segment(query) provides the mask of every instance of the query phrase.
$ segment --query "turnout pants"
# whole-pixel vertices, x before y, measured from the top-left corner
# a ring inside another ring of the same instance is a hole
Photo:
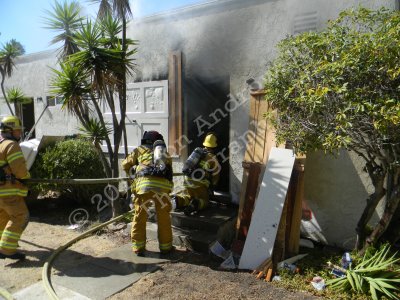
[[[143,194],[135,195],[134,204],[135,212],[133,216],[131,235],[133,251],[140,252],[145,250],[146,240],[146,224],[149,212],[149,208],[152,202],[154,203],[155,207],[158,226],[158,234],[159,248],[161,252],[167,252],[171,250],[172,246],[172,232],[170,215],[171,207],[171,203],[167,194],[162,195],[152,192],[148,192]]]
[[[23,197],[17,196],[9,196],[7,197],[0,197],[0,253],[7,255],[11,255],[17,252],[18,244],[22,233],[26,227],[28,223],[29,213]]]
[[[199,186],[197,187],[188,187],[186,188],[182,191],[177,194],[177,199],[178,203],[177,204],[179,208],[183,207],[187,207],[192,199],[196,199],[199,200],[199,210],[201,210],[207,208],[209,203],[209,195],[208,188],[205,186]]]

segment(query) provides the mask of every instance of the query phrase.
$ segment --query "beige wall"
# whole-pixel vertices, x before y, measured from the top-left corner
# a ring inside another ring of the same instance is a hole
[[[343,9],[360,5],[375,8],[384,5],[390,8],[395,8],[396,0],[342,0],[338,1],[324,0],[259,0],[233,1],[220,0],[209,4],[151,17],[131,23],[128,32],[128,36],[139,41],[137,59],[137,75],[131,81],[138,79],[142,81],[167,79],[168,55],[171,51],[183,51],[184,76],[215,77],[229,75],[230,81],[230,94],[243,105],[231,112],[229,134],[231,144],[237,141],[239,146],[231,150],[229,159],[230,165],[231,193],[237,197],[240,192],[242,173],[242,162],[246,145],[239,139],[248,128],[249,92],[246,80],[252,77],[261,84],[269,64],[275,56],[277,43],[287,35],[291,34],[310,17],[313,28],[318,30],[324,27],[327,20],[335,18]],[[332,244],[348,246],[353,241],[355,234],[354,228],[364,206],[366,196],[371,188],[367,178],[361,170],[363,164],[356,157],[346,152],[342,152],[338,158],[326,157],[319,153],[309,154],[306,169],[306,200],[313,211],[321,239]],[[7,86],[19,85],[27,95],[35,97],[35,117],[37,118],[44,106],[44,102],[37,102],[36,97],[42,97],[43,101],[48,94],[50,73],[48,66],[55,64],[55,56],[49,53],[29,55],[20,60],[13,78],[7,81]],[[50,134],[70,134],[76,132],[77,120],[68,116],[57,107],[47,111],[37,130],[37,135]]]
[[[53,75],[50,67],[55,68],[57,60],[55,51],[46,51],[24,56],[16,60],[16,66],[12,77],[6,79],[5,84],[6,88],[15,87],[21,88],[25,95],[34,98],[35,121],[37,120],[44,109],[46,105],[46,96],[51,95],[50,90],[50,82]],[[36,137],[40,137],[44,135],[69,135],[77,132],[78,123],[74,117],[69,116],[67,112],[61,110],[61,105],[48,108],[43,115],[36,128]],[[4,105],[0,107],[1,114],[8,113]]]

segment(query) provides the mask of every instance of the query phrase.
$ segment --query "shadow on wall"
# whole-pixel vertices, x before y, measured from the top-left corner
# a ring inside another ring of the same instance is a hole
[[[347,249],[354,248],[356,235],[355,229],[358,221],[365,207],[367,196],[374,190],[367,174],[362,169],[364,166],[364,161],[353,153],[341,149],[337,158],[330,155],[326,155],[322,152],[308,153],[305,169],[305,202],[303,206],[302,235],[316,240]],[[378,217],[376,212],[372,219],[372,221]]]

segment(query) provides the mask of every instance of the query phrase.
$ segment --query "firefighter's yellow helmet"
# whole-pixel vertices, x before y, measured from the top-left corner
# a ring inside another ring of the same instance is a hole
[[[204,146],[209,148],[213,148],[217,147],[217,137],[213,134],[207,134],[207,135],[204,140],[203,145]]]
[[[1,120],[0,127],[0,131],[2,131],[2,132],[15,130],[22,129],[21,121],[18,117],[14,116],[6,116]]]

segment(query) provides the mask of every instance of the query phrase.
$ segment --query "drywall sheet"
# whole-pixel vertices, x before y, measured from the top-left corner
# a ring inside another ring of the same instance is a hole
[[[252,270],[256,268],[266,259],[272,255],[273,248],[289,183],[295,159],[293,151],[288,149],[272,148],[257,198],[251,222],[239,265],[239,269],[248,269]]]

